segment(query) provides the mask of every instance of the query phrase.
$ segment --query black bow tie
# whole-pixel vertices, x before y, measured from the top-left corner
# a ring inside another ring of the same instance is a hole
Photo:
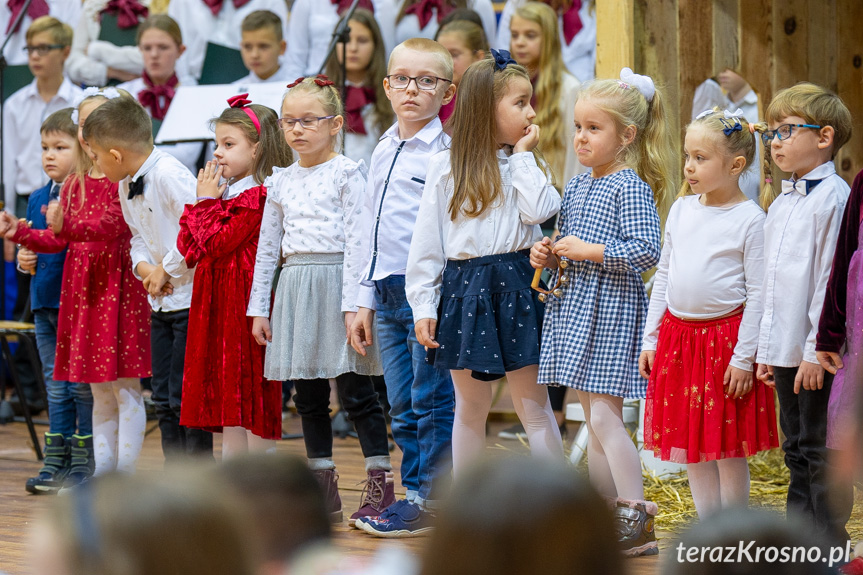
[[[139,195],[143,195],[144,191],[144,177],[140,177],[136,180],[130,181],[129,185],[129,189],[128,200],[131,200],[135,197]]]

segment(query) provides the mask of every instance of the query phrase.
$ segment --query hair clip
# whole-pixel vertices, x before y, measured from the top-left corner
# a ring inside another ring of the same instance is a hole
[[[703,118],[714,113],[714,109],[708,109],[700,113],[696,116],[696,120],[702,119]]]
[[[295,87],[299,84],[303,82],[305,79],[305,77],[299,77],[293,82],[288,84],[287,87],[289,89]]]
[[[737,117],[733,117],[734,122],[733,126],[728,119],[720,118],[720,120],[724,127],[723,130],[724,135],[731,136],[734,132],[738,131],[742,131],[742,126],[740,121]]]
[[[656,91],[655,85],[653,81],[649,76],[636,74],[629,68],[625,66],[620,73],[621,87],[625,89],[631,86],[637,89],[645,98],[648,102],[652,102]]]
[[[253,102],[248,99],[248,93],[243,94],[236,95],[226,100],[230,107],[230,108],[243,110],[249,117],[255,127],[259,137],[261,133],[261,127],[259,119],[253,109],[248,106]]]
[[[334,86],[334,82],[329,79],[325,74],[318,74],[314,81],[319,87]]]
[[[91,97],[100,96],[108,100],[122,97],[119,91],[113,87],[102,88],[94,86],[88,86],[72,103],[73,110],[70,116],[73,124],[77,125],[79,120],[78,109],[83,101]]]
[[[756,131],[755,125],[752,123],[748,123],[748,128],[750,132],[750,133],[754,135]]]
[[[494,66],[496,71],[501,71],[511,64],[517,64],[517,61],[512,58],[510,52],[506,50],[499,50],[491,49],[490,51],[494,60]]]
[[[764,181],[768,184],[772,184],[772,178],[765,178]]]

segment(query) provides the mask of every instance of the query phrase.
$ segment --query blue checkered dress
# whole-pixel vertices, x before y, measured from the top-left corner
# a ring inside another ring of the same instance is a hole
[[[637,363],[648,304],[648,299],[640,274],[656,265],[660,256],[660,224],[651,189],[634,171],[627,169],[596,180],[588,173],[574,177],[566,187],[559,223],[561,236],[574,235],[587,242],[605,244],[604,262],[600,264],[588,261],[572,262],[567,272],[571,279],[561,298],[550,297],[547,303],[543,328],[538,381],[542,384],[558,384],[589,392],[625,397],[645,398],[646,382],[639,376]],[[556,283],[556,272],[551,279]]]

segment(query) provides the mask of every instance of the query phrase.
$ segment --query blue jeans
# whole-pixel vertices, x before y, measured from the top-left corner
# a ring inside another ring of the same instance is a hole
[[[403,452],[401,471],[402,484],[407,489],[407,498],[423,506],[434,507],[430,498],[434,481],[439,477],[450,473],[450,456],[454,409],[454,393],[452,380],[448,371],[435,368],[426,362],[426,350],[418,342],[415,334],[412,311],[406,299],[404,276],[392,276],[376,282],[376,316],[377,340],[380,349],[392,421],[391,427],[395,442]]]
[[[92,418],[93,400],[91,390],[88,384],[57,381],[53,379],[57,335],[58,309],[43,308],[34,311],[35,334],[38,351],[42,365],[47,392],[49,411],[49,432],[61,434],[66,438],[70,438],[73,434],[88,435],[92,434]]]

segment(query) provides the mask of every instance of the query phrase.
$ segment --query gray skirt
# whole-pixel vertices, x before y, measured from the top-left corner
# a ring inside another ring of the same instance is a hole
[[[264,376],[271,380],[303,380],[335,377],[349,371],[363,375],[382,375],[382,368],[377,345],[370,347],[365,357],[356,353],[345,338],[344,315],[341,310],[343,254],[297,254],[287,257],[278,281],[272,315],[272,341],[267,345]]]

